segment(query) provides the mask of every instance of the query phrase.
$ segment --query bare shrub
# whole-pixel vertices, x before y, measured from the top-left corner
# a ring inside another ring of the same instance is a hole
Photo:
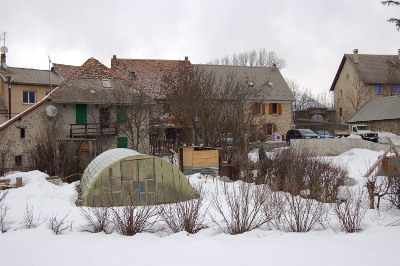
[[[335,165],[329,159],[311,157],[308,152],[294,149],[283,149],[278,151],[270,158],[266,158],[259,164],[259,179],[256,183],[266,183],[272,190],[289,192],[293,195],[300,195],[301,191],[308,190],[308,196],[321,202],[332,202],[336,201],[340,186],[348,176],[347,170],[339,165]]]
[[[333,209],[332,207],[334,213],[337,217],[341,227],[341,230],[347,233],[361,232],[361,223],[364,217],[368,207],[368,202],[366,198],[366,191],[360,188],[353,192],[351,192],[348,188],[346,192],[347,200],[342,203],[337,203],[333,204]]]
[[[294,196],[289,193],[284,193],[282,200],[281,205],[283,209],[281,219],[285,231],[294,232],[308,232],[314,228],[315,226],[320,225],[325,229],[324,223],[325,215],[328,211],[327,205],[310,198],[304,198],[300,196]]]
[[[5,199],[9,191],[6,191],[0,194],[0,229],[2,233],[3,233],[7,232],[10,228],[11,227],[6,227],[5,222],[5,217],[7,213],[8,210],[10,209],[8,205],[5,204]]]
[[[34,221],[33,208],[31,205],[30,209],[27,203],[26,205],[26,209],[23,218],[23,224],[24,224],[26,229],[36,228],[36,226],[33,221]]]
[[[231,162],[233,169],[233,180],[241,180],[241,181],[250,183],[254,182],[254,176],[253,172],[256,168],[256,165],[248,159],[248,155],[246,153],[242,153],[238,152],[239,153],[233,153],[231,158]]]
[[[208,227],[204,222],[205,218],[205,213],[202,209],[205,197],[205,193],[201,185],[195,188],[198,197],[192,200],[159,206],[158,211],[161,218],[174,233],[185,231],[191,234],[197,233],[199,231]]]
[[[388,199],[392,206],[398,209],[400,209],[400,177],[391,177],[390,180],[390,191],[388,195]]]
[[[61,220],[57,218],[57,215],[54,216],[54,215],[51,216],[49,222],[51,230],[57,235],[61,235],[62,234],[67,230],[70,229],[68,230],[72,231],[72,222],[70,221],[66,221],[66,219],[68,216],[68,214],[63,218]]]
[[[216,217],[209,213],[211,219],[224,233],[234,235],[243,233],[258,228],[262,225],[270,221],[270,217],[266,216],[263,212],[263,206],[265,199],[266,191],[267,187],[264,185],[254,185],[246,183],[242,183],[236,188],[234,187],[231,192],[224,190],[224,194],[222,194],[228,208],[224,208],[218,194],[213,194],[211,201],[211,205],[218,214],[222,216],[222,222],[217,221]]]
[[[379,211],[379,207],[381,198],[385,197],[390,192],[391,184],[393,180],[393,178],[382,176],[377,176],[375,171],[370,177],[369,177],[364,180],[364,186],[367,190],[369,198],[370,204],[370,209],[374,209],[375,207],[375,197],[377,197],[376,207]]]
[[[110,208],[106,207],[94,207],[90,208],[80,207],[81,215],[85,218],[88,223],[88,226],[83,230],[86,232],[96,233],[103,232],[107,234],[111,233],[113,230],[111,226],[112,225],[111,214],[112,216],[112,211]]]
[[[153,205],[138,207],[132,204],[129,206],[125,206],[118,208],[111,208],[113,213],[113,223],[117,232],[122,235],[132,236],[138,233],[145,232],[151,232],[153,226],[157,220],[157,210]]]

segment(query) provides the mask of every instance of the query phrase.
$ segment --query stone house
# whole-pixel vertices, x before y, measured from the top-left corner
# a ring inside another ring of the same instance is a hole
[[[6,67],[6,58],[4,53],[2,57],[0,73],[0,123],[2,123],[27,109],[39,101],[48,94],[49,94],[51,90],[61,84],[62,79],[54,73],[47,70],[43,70],[11,67]],[[11,98],[11,106],[9,104]]]
[[[29,157],[28,150],[37,143],[38,138],[46,138],[47,130],[50,126],[56,134],[55,139],[56,143],[71,142],[78,144],[80,156],[86,158],[88,163],[92,157],[101,152],[113,148],[132,148],[144,154],[149,148],[148,127],[148,112],[151,101],[135,88],[135,84],[127,80],[95,59],[91,58],[78,68],[55,89],[41,100],[26,110],[17,115],[10,120],[0,125],[0,151],[8,150],[10,159],[7,164],[7,168],[18,169],[35,167]],[[132,121],[140,116],[140,123]],[[135,99],[139,99],[142,104],[138,104]],[[137,134],[141,136],[139,143]]]
[[[400,57],[400,48],[397,55],[385,55],[359,54],[356,48],[352,54],[345,54],[342,59],[330,89],[334,94],[334,106],[337,116],[339,122],[345,122],[353,115],[367,102],[371,99],[400,94],[400,73],[399,69]]]
[[[397,135],[400,135],[400,95],[395,96],[391,96],[379,98],[375,98],[370,100],[347,121],[350,124],[367,124],[374,131],[379,131],[390,132]]]

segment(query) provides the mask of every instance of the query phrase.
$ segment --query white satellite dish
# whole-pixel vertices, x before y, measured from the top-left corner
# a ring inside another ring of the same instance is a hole
[[[49,117],[55,117],[57,113],[57,108],[55,106],[51,105],[50,105],[46,107],[46,115]]]
[[[6,46],[2,46],[0,49],[0,50],[2,54],[6,54],[8,52],[8,48]]]

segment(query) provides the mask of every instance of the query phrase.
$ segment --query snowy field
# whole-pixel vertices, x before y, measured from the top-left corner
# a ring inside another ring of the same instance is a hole
[[[86,222],[75,202],[77,196],[76,183],[55,185],[45,180],[46,175],[38,171],[25,173],[14,173],[2,178],[11,178],[11,183],[15,182],[15,177],[22,177],[24,186],[16,189],[10,189],[5,202],[10,208],[4,221],[10,228],[7,233],[0,234],[0,265],[56,265],[60,266],[69,265],[189,265],[343,265],[399,265],[397,252],[400,235],[400,226],[386,226],[400,218],[400,212],[390,209],[387,202],[382,202],[380,211],[368,210],[362,223],[363,232],[348,234],[340,231],[339,223],[334,215],[330,215],[330,226],[327,230],[315,229],[307,233],[292,233],[271,229],[266,225],[241,235],[228,235],[223,233],[219,227],[209,221],[209,228],[204,229],[193,235],[189,235],[185,232],[173,234],[157,233],[143,233],[132,236],[122,236],[115,232],[111,234],[83,232]],[[359,187],[363,182],[363,175],[367,170],[367,166],[372,165],[381,153],[363,149],[354,149],[330,159],[348,168],[350,177],[355,178]],[[193,185],[202,183],[205,190],[215,194],[216,185],[221,192],[224,183],[197,175],[193,175],[188,178]],[[72,222],[72,230],[67,230],[61,235],[56,235],[49,227],[49,218],[56,216],[61,219],[67,215],[66,221]],[[26,230],[23,223],[26,206],[33,209],[35,228]],[[226,183],[230,187],[235,186],[239,183]],[[209,207],[210,197],[204,207]],[[255,157],[255,153],[249,157]]]

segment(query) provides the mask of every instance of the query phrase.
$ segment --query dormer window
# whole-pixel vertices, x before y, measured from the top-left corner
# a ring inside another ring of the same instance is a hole
[[[247,81],[247,82],[249,86],[253,87],[254,86],[254,82],[250,80]]]
[[[109,80],[110,79],[102,79],[103,87],[106,88],[111,88],[111,84]]]

